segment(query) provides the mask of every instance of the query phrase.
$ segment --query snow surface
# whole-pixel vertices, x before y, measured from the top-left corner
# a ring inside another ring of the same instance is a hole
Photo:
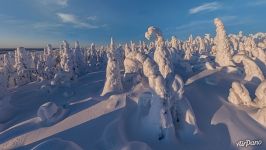
[[[5,131],[0,133],[1,149],[9,149],[19,147],[22,149],[30,149],[47,140],[54,138],[66,139],[72,141],[84,149],[90,148],[99,149],[128,149],[136,147],[144,149],[219,149],[237,149],[235,144],[238,140],[249,139],[266,139],[265,133],[266,129],[257,123],[244,111],[227,102],[226,97],[228,92],[227,90],[230,86],[230,78],[222,77],[225,73],[214,73],[210,75],[208,71],[205,76],[185,86],[185,94],[190,102],[196,117],[200,133],[194,137],[184,138],[178,138],[173,141],[166,142],[160,142],[157,136],[153,130],[156,129],[156,120],[148,120],[156,117],[147,117],[147,115],[156,115],[156,113],[148,113],[146,108],[150,108],[150,112],[153,111],[150,105],[157,106],[148,102],[152,99],[155,103],[156,98],[152,98],[155,93],[141,85],[137,86],[132,92],[120,95],[108,97],[98,97],[95,93],[100,94],[103,82],[92,83],[99,79],[100,74],[104,78],[104,73],[89,74],[84,77],[75,83],[73,83],[77,90],[81,90],[82,95],[75,96],[67,100],[57,101],[62,104],[68,103],[70,111],[69,116],[65,119],[56,124],[49,127],[43,127],[34,114],[34,105],[38,105],[36,100],[32,101],[32,104],[26,104],[21,100],[11,99],[10,101],[16,101],[16,104],[11,106],[15,107],[15,112],[18,106],[22,107],[26,110],[25,113],[17,115],[17,119],[14,120],[13,127],[11,126]],[[219,83],[224,83],[220,87],[207,84],[204,79],[209,76],[219,77]],[[41,98],[41,91],[35,91],[36,95],[26,92],[30,86],[16,92],[21,95],[35,97],[35,99]],[[80,97],[93,97],[85,101]],[[62,97],[59,93],[52,97]],[[259,149],[265,149],[265,146],[260,146]],[[95,84],[100,85],[100,87],[95,88]],[[91,77],[95,81],[90,81]],[[34,87],[39,85],[30,85]]]

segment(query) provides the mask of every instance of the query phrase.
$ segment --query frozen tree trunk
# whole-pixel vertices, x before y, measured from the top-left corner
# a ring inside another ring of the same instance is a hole
[[[110,50],[108,54],[108,61],[106,71],[106,79],[104,87],[101,95],[103,96],[109,93],[113,93],[120,92],[123,90],[120,71],[120,66],[119,62],[121,61],[119,57],[119,56],[116,51],[115,46],[112,39],[111,38]]]
[[[231,55],[229,42],[227,37],[226,32],[224,28],[224,26],[221,20],[217,18],[213,20],[216,27],[216,35],[215,39],[214,44],[216,51],[215,61],[218,65],[222,67],[229,66],[234,66],[234,63],[232,61],[232,57]]]

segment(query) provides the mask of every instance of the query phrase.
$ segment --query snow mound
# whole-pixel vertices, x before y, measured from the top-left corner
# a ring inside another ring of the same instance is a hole
[[[190,103],[187,98],[180,99],[182,100],[177,101],[177,109],[179,122],[178,127],[179,125],[177,133],[179,134],[182,139],[192,138],[191,137],[191,135],[195,135],[199,133],[199,129],[196,122],[196,118]]]
[[[254,111],[245,110],[249,116],[253,117],[252,118],[263,126],[266,127],[266,116],[265,97],[265,89],[266,81],[263,81],[257,88],[255,92],[256,98],[253,100],[252,101],[248,90],[245,86],[245,85],[237,81],[234,81],[232,84],[232,89],[231,87],[230,92],[228,98],[229,102],[239,107],[244,106],[248,107],[250,109]]]
[[[82,150],[82,148],[78,145],[75,143],[71,141],[64,140],[57,138],[53,138],[55,139],[50,139],[39,144],[31,150],[53,150],[51,149],[58,150]]]
[[[146,143],[135,141],[131,142],[130,142],[125,145],[121,150],[151,150],[151,149]]]
[[[51,125],[55,123],[56,123],[61,120],[66,116],[67,112],[67,110],[63,109],[63,108],[56,105],[56,104],[52,102],[48,102],[40,106],[38,110],[37,115],[41,120],[44,125]]]
[[[251,115],[253,118],[254,119],[259,123],[266,128],[266,107],[258,109],[258,111],[253,115]]]
[[[10,97],[4,97],[4,98],[0,100],[0,115],[1,113],[0,118],[0,124],[8,121],[8,117],[9,119],[10,117],[11,116],[13,112],[12,111],[13,106],[10,104]]]

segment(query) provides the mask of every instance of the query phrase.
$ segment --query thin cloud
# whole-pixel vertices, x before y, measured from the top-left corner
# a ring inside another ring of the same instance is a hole
[[[249,1],[248,6],[262,6],[266,5],[266,0],[255,0],[250,2]]]
[[[199,6],[192,8],[189,10],[189,14],[195,14],[205,11],[213,11],[221,8],[222,6],[222,4],[218,2],[214,1],[216,2],[205,3]]]
[[[57,13],[57,15],[63,23],[67,23],[72,24],[76,27],[82,28],[86,28],[93,29],[98,28],[98,26],[93,25],[88,22],[84,22],[80,20],[79,19],[78,17],[72,14],[64,13]]]
[[[69,5],[68,4],[69,0],[37,0],[40,2],[45,5],[54,5],[55,4],[56,5],[65,7]]]
[[[95,16],[91,16],[87,17],[87,20],[93,20],[93,21],[97,19],[97,17]]]
[[[63,6],[67,6],[68,4],[68,0],[56,0],[57,4]]]
[[[189,29],[193,29],[201,27],[206,27],[207,24],[211,24],[212,22],[212,20],[200,20],[202,21],[197,21],[189,22],[188,24],[184,24],[177,27],[176,28],[177,31],[187,30]]]
[[[34,28],[39,29],[49,29],[62,27],[62,24],[57,23],[43,22],[36,22],[38,23],[34,23],[33,26]]]
[[[200,29],[204,29],[208,28],[212,26],[214,27],[213,20],[214,19],[210,19],[208,20],[198,20],[190,22],[186,24],[181,25],[176,27],[175,30],[181,32],[179,31],[184,31]],[[218,18],[220,18],[226,27],[227,26],[236,26],[245,24],[249,24],[253,22],[251,21],[253,20],[245,18],[247,19],[243,19],[239,18],[236,16],[218,16]]]

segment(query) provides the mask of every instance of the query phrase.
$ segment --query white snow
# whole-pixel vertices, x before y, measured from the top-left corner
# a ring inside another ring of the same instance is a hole
[[[32,150],[46,150],[50,149],[67,150],[83,150],[82,148],[75,143],[71,141],[68,141],[60,139],[56,138],[58,139],[51,139],[43,142],[37,145],[36,147],[32,148]]]
[[[51,102],[48,102],[40,106],[39,110],[38,108],[37,116],[41,119],[42,123],[46,125],[50,125],[55,123],[61,120],[66,116],[67,110],[63,109],[62,107],[58,107],[55,103]]]

